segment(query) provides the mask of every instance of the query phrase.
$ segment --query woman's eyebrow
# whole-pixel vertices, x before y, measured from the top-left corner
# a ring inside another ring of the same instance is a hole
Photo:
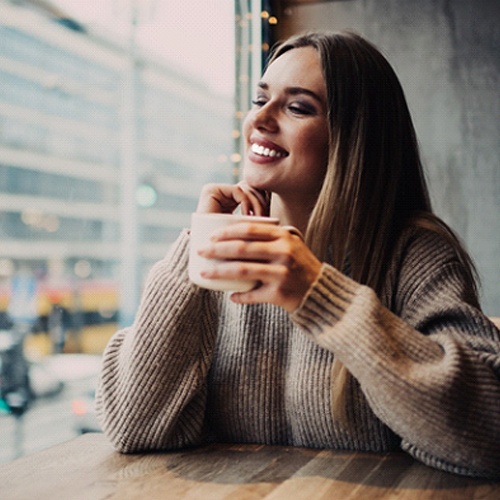
[[[322,105],[324,104],[324,100],[315,92],[309,89],[297,86],[292,87],[287,87],[285,90],[287,94],[293,95],[297,95],[304,94],[309,96],[313,98],[317,101]],[[258,84],[258,87],[264,90],[269,90],[269,85],[265,82],[261,80]]]

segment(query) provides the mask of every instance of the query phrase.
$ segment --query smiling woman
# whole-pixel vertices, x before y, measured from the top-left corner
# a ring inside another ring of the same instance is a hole
[[[133,325],[116,332],[105,350],[96,407],[100,423],[116,449],[128,453],[189,447],[213,441],[383,452],[401,449],[428,465],[456,474],[500,477],[500,427],[500,332],[480,309],[473,264],[451,229],[432,212],[413,124],[401,85],[389,62],[369,41],[351,32],[301,34],[277,46],[256,89],[255,101],[245,120],[242,135],[245,144],[243,181],[235,184],[209,183],[202,189],[196,209],[199,214],[231,214],[240,209],[249,218],[209,231],[209,241],[196,252],[210,262],[200,272],[202,279],[253,281],[253,289],[228,294],[198,286],[189,280],[188,265],[194,234],[183,230],[166,256],[151,269]],[[281,225],[263,224],[258,217],[270,213]],[[152,396],[144,401],[144,390]]]

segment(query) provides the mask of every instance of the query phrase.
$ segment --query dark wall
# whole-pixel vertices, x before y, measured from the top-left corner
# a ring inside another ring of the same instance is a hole
[[[500,315],[500,29],[500,0],[350,0],[285,7],[286,2],[280,2],[278,38],[302,31],[354,29],[376,44],[390,60],[401,80],[410,106],[421,145],[435,211],[458,232],[476,263],[482,279],[482,303],[486,314]]]

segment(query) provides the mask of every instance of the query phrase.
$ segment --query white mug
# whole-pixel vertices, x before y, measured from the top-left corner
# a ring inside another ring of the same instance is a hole
[[[257,283],[251,280],[237,280],[207,279],[202,277],[200,273],[203,269],[209,269],[212,264],[218,260],[204,258],[197,253],[199,248],[206,246],[210,242],[210,238],[214,230],[224,226],[240,222],[247,222],[273,224],[277,225],[280,221],[276,218],[233,214],[209,213],[193,213],[191,217],[190,246],[188,272],[190,280],[197,285],[204,288],[221,291],[232,291],[243,292],[248,291],[255,287]]]

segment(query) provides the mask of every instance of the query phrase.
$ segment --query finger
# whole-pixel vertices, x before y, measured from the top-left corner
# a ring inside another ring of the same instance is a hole
[[[247,182],[243,180],[238,183],[238,186],[244,191],[251,194],[256,197],[263,207],[267,204],[265,193],[264,191],[258,190],[250,186]]]
[[[213,261],[211,266],[204,269],[199,273],[204,277],[202,278],[211,279],[238,280],[246,280],[264,282],[276,281],[281,278],[284,270],[282,266],[256,262],[226,260],[221,262],[217,261]]]
[[[270,261],[269,253],[263,243],[254,241],[248,242],[241,240],[232,240],[214,243],[198,250],[199,255],[207,259],[213,259],[231,261]]]
[[[229,184],[217,184],[213,183],[204,185],[201,191],[196,212],[202,213],[232,213],[240,203],[242,198],[241,191],[237,186]]]
[[[239,223],[232,224],[216,229],[211,236],[211,241],[215,242],[220,241],[232,240],[253,241],[271,241],[276,240],[283,236],[288,237],[289,233],[278,226],[273,224],[262,222],[237,222]]]
[[[233,197],[240,207],[242,215],[253,215],[253,206],[254,202],[252,202],[251,196],[242,189],[239,185],[233,186]]]
[[[301,239],[303,241],[305,241],[305,237],[304,236],[300,230],[294,226],[290,225],[285,225],[287,226],[281,226],[283,230],[284,229],[287,230],[290,234],[294,235]]]
[[[240,207],[242,215],[254,215],[253,210],[252,204],[246,195],[241,199]]]
[[[230,296],[231,301],[237,304],[244,304],[271,303],[282,307],[291,313],[299,306],[302,301],[302,295],[294,292],[292,293],[283,293],[279,286],[272,283],[257,282],[258,284],[248,292],[233,292]]]
[[[310,285],[306,281],[286,280],[287,271],[281,266],[275,266],[273,272],[261,280],[257,280],[257,285],[248,292],[235,292],[230,295],[231,301],[237,304],[246,304],[269,303],[282,307],[289,312],[292,312],[299,307]],[[265,266],[268,271],[271,266]]]
[[[246,196],[246,200],[248,204],[245,214],[251,215],[264,216],[269,214],[269,210],[268,203],[265,196],[263,192],[257,190],[251,187],[244,181],[240,181],[237,185]]]
[[[232,213],[240,204],[241,212],[245,215],[254,215],[263,216],[268,215],[268,209],[264,195],[258,191],[250,187],[245,183],[241,183],[236,185],[230,184],[221,184],[211,183],[203,186],[199,199],[196,211],[202,213]]]
[[[260,221],[253,222],[242,222],[229,225],[216,230],[213,234],[212,240],[233,239],[240,239],[249,240],[253,239],[266,240],[273,240],[282,237],[287,239],[290,237],[296,237],[303,242],[306,242],[303,234],[295,226],[280,226]]]

